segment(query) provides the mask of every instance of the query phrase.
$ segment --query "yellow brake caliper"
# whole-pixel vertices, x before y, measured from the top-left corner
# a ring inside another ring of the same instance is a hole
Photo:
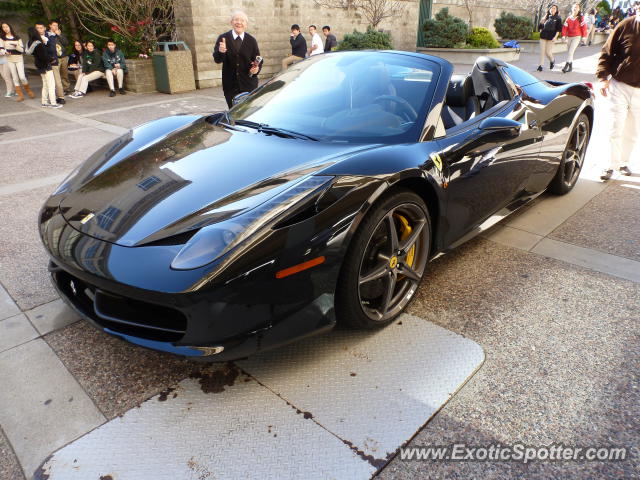
[[[394,216],[400,221],[401,227],[401,231],[400,240],[404,240],[410,236],[412,229],[407,219],[403,216],[396,213]],[[409,267],[411,267],[413,263],[415,254],[415,244],[411,246],[411,247],[407,254],[406,258],[406,262]]]

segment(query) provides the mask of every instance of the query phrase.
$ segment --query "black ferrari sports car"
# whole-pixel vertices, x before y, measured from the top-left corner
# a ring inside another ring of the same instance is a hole
[[[172,116],[142,125],[103,147],[77,168],[47,200],[39,215],[40,236],[51,258],[49,267],[53,281],[62,298],[90,323],[106,332],[141,346],[215,361],[239,358],[330,329],[338,324],[371,329],[389,324],[411,301],[431,259],[454,248],[546,191],[567,194],[578,180],[593,123],[593,91],[589,83],[549,84],[520,69],[493,58],[480,57],[467,75],[454,75],[452,64],[438,57],[400,51],[331,52],[302,61],[248,94],[238,95],[231,110],[212,114]]]

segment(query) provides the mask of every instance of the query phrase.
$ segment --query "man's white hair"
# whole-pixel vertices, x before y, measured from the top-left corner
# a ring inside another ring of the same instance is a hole
[[[230,21],[234,21],[232,20],[237,17],[241,17],[247,24],[249,23],[249,19],[247,15],[244,11],[240,10],[234,10],[232,14],[230,20]]]

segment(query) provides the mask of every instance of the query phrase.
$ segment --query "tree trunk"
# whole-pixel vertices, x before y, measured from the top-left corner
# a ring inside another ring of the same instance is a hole
[[[75,13],[72,8],[70,4],[71,3],[67,1],[68,9],[69,9],[67,14],[68,16],[69,21],[69,25],[71,29],[73,38],[75,40],[80,40],[81,37],[78,28],[75,16]]]
[[[41,2],[43,9],[48,21],[52,21],[52,12],[50,6],[50,1],[52,0],[41,0]]]

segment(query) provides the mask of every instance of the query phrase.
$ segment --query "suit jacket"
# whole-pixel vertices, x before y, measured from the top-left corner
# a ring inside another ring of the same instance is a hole
[[[232,31],[231,30],[218,37],[214,47],[213,56],[215,63],[222,63],[222,78],[223,90],[225,93],[234,94],[245,92],[250,92],[258,86],[258,77],[249,73],[252,63],[260,53],[256,39],[248,33],[244,32],[244,39],[238,52],[235,47]],[[227,53],[221,53],[218,46],[224,37],[227,49]],[[262,62],[259,67],[262,68]]]

